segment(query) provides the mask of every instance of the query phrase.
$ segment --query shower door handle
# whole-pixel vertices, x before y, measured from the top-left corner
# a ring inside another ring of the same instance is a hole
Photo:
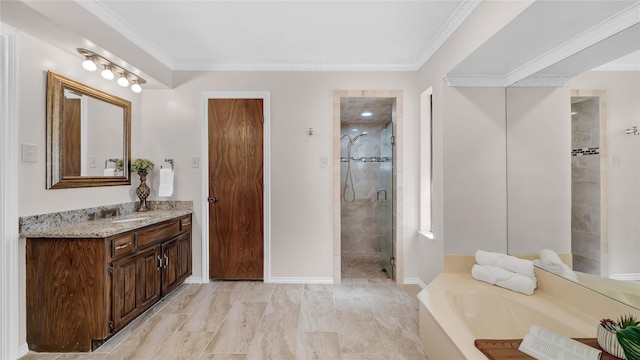
[[[376,201],[381,202],[386,202],[387,200],[387,191],[384,189],[378,189],[376,195]],[[384,195],[384,197],[382,199],[381,196],[382,192]]]

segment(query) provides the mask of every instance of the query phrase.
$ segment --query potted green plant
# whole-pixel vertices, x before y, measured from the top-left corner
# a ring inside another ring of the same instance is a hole
[[[141,173],[147,174],[153,169],[154,165],[154,163],[149,160],[141,158],[137,158],[132,164],[131,167],[132,171],[133,171],[140,174]]]
[[[636,325],[637,326],[629,326],[616,332],[616,336],[618,341],[620,345],[623,349],[627,360],[640,360],[640,326]]]
[[[620,316],[617,321],[610,319],[602,319],[598,328],[597,335],[598,343],[602,349],[608,353],[621,359],[634,360],[640,360],[640,332],[639,328],[640,322],[632,315]],[[633,352],[635,346],[635,357]]]
[[[152,210],[146,205],[146,199],[150,193],[150,189],[146,183],[146,177],[149,172],[153,169],[154,163],[149,160],[140,158],[134,161],[131,166],[132,171],[136,172],[140,177],[140,186],[136,189],[136,193],[140,200],[140,204],[136,209],[136,211],[141,212],[148,211]]]
[[[124,168],[124,163],[123,159],[118,159],[115,164],[115,167],[118,172],[122,172]]]

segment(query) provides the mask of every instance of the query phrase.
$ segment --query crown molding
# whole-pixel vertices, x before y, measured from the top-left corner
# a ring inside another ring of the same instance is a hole
[[[253,62],[214,62],[195,60],[189,61],[178,61],[174,67],[174,71],[417,71],[416,66],[412,63],[359,63],[355,62],[333,63],[294,61]]]
[[[560,87],[564,86],[567,81],[568,81],[579,74],[549,74],[535,75],[535,74],[508,86],[519,87]]]
[[[481,1],[479,0],[464,0],[462,4],[458,8],[449,18],[443,27],[439,31],[434,38],[421,52],[416,62],[416,67],[414,70],[418,70],[425,64],[458,28],[478,6]]]
[[[601,41],[640,22],[640,2],[638,2],[579,35],[547,52],[518,68],[508,73],[505,78],[508,85],[518,82],[544,69]]]
[[[498,75],[474,74],[448,74],[442,78],[449,86],[458,87],[507,87],[506,82],[504,76]]]
[[[613,62],[611,63],[603,64],[591,70],[592,71],[640,71],[640,63],[619,63]]]

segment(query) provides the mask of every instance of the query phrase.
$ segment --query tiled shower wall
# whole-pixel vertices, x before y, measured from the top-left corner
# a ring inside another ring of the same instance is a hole
[[[351,171],[355,192],[355,199],[352,203],[345,201],[343,195],[347,169],[347,152],[348,138],[342,139],[341,144],[341,168],[340,172],[341,184],[340,192],[343,197],[341,203],[341,248],[343,253],[369,253],[380,252],[380,245],[381,229],[379,220],[382,209],[380,205],[376,200],[376,193],[381,185],[380,171],[381,165],[388,162],[391,167],[391,159],[381,157],[381,126],[360,124],[356,125],[341,125],[341,136],[347,134],[353,138],[365,130],[368,134],[357,139],[352,147],[351,156]],[[347,184],[346,199],[352,199],[350,184]],[[357,133],[350,130],[357,126]],[[388,191],[391,196],[391,187]]]
[[[574,270],[596,274],[600,274],[601,250],[601,230],[600,225],[601,213],[600,194],[601,189],[600,172],[600,119],[598,101],[597,97],[571,104],[572,117],[572,207],[571,222],[573,265]]]

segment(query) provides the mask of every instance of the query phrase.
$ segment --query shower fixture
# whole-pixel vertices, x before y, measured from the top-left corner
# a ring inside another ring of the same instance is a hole
[[[640,135],[640,131],[637,126],[633,126],[632,128],[625,129],[625,134],[634,135]]]
[[[347,146],[347,167],[346,172],[345,183],[343,189],[342,196],[345,202],[351,202],[355,201],[355,191],[354,184],[351,171],[351,153],[352,147],[356,140],[362,136],[368,135],[368,132],[362,132],[356,136],[352,138],[347,134],[341,136],[340,141],[345,137],[349,139]],[[350,184],[350,190],[352,196],[351,200],[347,199],[347,189]]]

